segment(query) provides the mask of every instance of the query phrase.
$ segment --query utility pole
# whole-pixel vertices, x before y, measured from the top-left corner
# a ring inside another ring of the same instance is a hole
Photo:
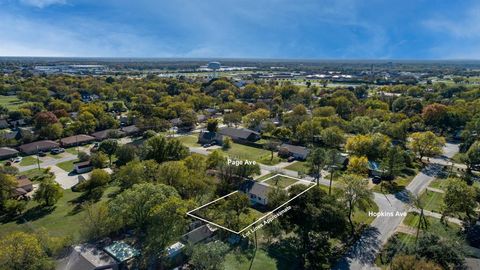
[[[40,170],[40,166],[39,155],[39,150],[38,145],[36,146],[37,152],[37,156],[36,154],[37,158],[37,162],[38,170]]]

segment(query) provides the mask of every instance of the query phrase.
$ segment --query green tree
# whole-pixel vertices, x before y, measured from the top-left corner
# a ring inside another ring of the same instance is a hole
[[[37,191],[36,191],[34,195],[34,199],[45,206],[53,206],[63,195],[63,191],[60,185],[52,179],[50,178],[46,178],[41,182],[39,187]]]
[[[216,241],[205,244],[194,245],[191,255],[190,262],[196,269],[203,270],[218,270],[225,269],[223,265],[225,260],[225,255],[228,253],[229,249],[228,245],[220,241]]]
[[[341,144],[345,142],[344,134],[343,130],[336,126],[332,126],[324,129],[320,132],[321,139],[323,143],[327,146],[331,148],[339,148]]]
[[[412,207],[417,209],[418,211],[419,209],[419,217],[417,225],[417,228],[415,242],[416,244],[419,236],[419,233],[421,230],[424,231],[428,229],[428,221],[425,215],[424,210],[425,204],[421,197],[413,194],[409,194],[409,203]]]
[[[326,155],[325,151],[321,148],[314,148],[309,155],[307,161],[309,168],[310,171],[313,175],[316,181],[317,185],[319,185],[319,180],[321,177],[321,173],[326,161]]]
[[[133,160],[137,157],[137,148],[132,145],[126,144],[118,147],[115,154],[117,158],[116,163],[118,166],[122,166]]]
[[[401,147],[397,146],[393,146],[391,147],[390,147],[385,156],[381,161],[380,165],[381,169],[385,172],[385,174],[388,178],[392,179],[399,175],[401,172],[405,167],[404,151],[403,151]]]
[[[231,148],[232,144],[232,139],[229,137],[225,137],[223,141],[222,149],[227,150],[229,150]]]
[[[108,165],[109,160],[108,156],[104,153],[100,151],[98,151],[96,152],[91,154],[90,161],[91,159],[91,164],[96,168],[103,168]]]
[[[270,161],[273,161],[274,156],[274,152],[278,149],[279,143],[279,142],[272,140],[270,140],[263,145],[264,149],[270,151],[271,155]]]
[[[216,132],[218,129],[218,120],[216,119],[211,118],[207,120],[207,130],[210,132]]]
[[[153,159],[159,163],[166,161],[179,160],[184,158],[188,156],[189,152],[188,148],[183,145],[180,141],[176,139],[172,139],[168,140],[162,136],[155,136],[145,141],[143,148],[143,155],[144,159]]]
[[[445,138],[437,136],[432,132],[428,131],[426,132],[416,132],[411,134],[410,139],[408,146],[419,158],[421,161],[425,157],[432,157],[442,153],[442,148],[445,144]]]
[[[118,148],[118,144],[117,140],[113,139],[109,139],[104,141],[99,145],[99,151],[103,152],[108,155],[109,159],[109,166],[113,165],[112,164],[112,157],[116,152]]]
[[[6,236],[0,238],[0,269],[11,270],[51,270],[55,269],[55,265],[51,259],[49,259],[40,242],[34,235],[18,231],[4,235]]]
[[[144,232],[150,219],[154,213],[155,206],[165,203],[169,197],[179,197],[178,193],[173,187],[162,184],[143,183],[141,184],[137,184],[121,193],[114,198],[109,205],[109,209],[111,210],[111,214],[119,218],[118,223],[121,227],[129,225],[139,229],[139,230]]]
[[[465,163],[466,163],[468,167],[468,171],[471,172],[471,170],[480,165],[480,142],[478,141],[476,141],[476,142],[472,144],[466,153],[465,159]]]
[[[352,219],[353,214],[356,208],[363,210],[367,209],[369,205],[371,205],[373,198],[373,193],[368,188],[368,180],[356,175],[350,174],[343,176],[341,180],[342,184],[343,195],[343,199],[346,203],[348,208],[348,219],[350,224],[351,230],[351,235],[353,236],[355,232],[354,225]]]
[[[456,178],[448,179],[444,199],[444,210],[442,214],[442,220],[447,216],[453,214],[459,214],[464,213],[470,223],[474,221],[474,217],[471,215],[474,215],[477,204],[476,199],[476,191],[472,186],[468,186],[466,182],[460,179]]]
[[[11,198],[12,192],[16,187],[17,185],[17,182],[14,176],[9,174],[1,173],[0,174],[0,209],[4,209],[6,201]]]
[[[83,207],[85,215],[82,219],[82,228],[81,232],[84,237],[89,240],[95,240],[103,237],[108,235],[112,230],[115,226],[114,221],[110,215],[109,211],[108,202],[99,202],[97,203],[88,203]]]

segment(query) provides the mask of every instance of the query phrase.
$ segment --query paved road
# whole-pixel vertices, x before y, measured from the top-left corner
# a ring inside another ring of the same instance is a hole
[[[357,270],[364,269],[376,269],[375,264],[375,258],[381,248],[388,240],[402,222],[405,216],[401,215],[396,216],[395,214],[405,212],[409,210],[408,201],[408,192],[417,195],[421,194],[435,178],[436,175],[440,170],[442,166],[439,164],[431,163],[424,169],[415,176],[405,190],[394,194],[385,195],[374,193],[374,199],[378,206],[380,212],[384,211],[393,213],[395,215],[390,217],[381,216],[376,218],[372,223],[370,228],[363,233],[359,241],[351,247],[347,253],[337,264],[333,269],[353,269]],[[441,159],[445,159],[454,155],[458,148],[451,144],[443,150],[448,152]],[[429,162],[433,162],[432,158]]]

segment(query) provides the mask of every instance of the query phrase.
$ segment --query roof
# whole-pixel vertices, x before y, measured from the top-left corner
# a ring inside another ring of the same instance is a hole
[[[129,133],[135,133],[139,131],[140,131],[140,129],[134,125],[129,125],[131,126],[128,126],[121,128],[121,132],[122,131],[128,134]]]
[[[184,239],[191,244],[195,244],[199,242],[212,236],[217,229],[217,228],[212,227],[207,224],[205,224],[187,233],[183,236]]]
[[[253,194],[259,197],[263,198],[267,198],[268,194],[270,191],[270,187],[260,182],[257,182],[252,180],[248,180],[244,182],[243,182],[240,189],[242,191],[249,194]]]
[[[223,141],[223,136],[220,134],[216,132],[201,132],[199,135],[199,139],[205,141],[209,141],[209,142],[213,140],[222,141]]]
[[[259,133],[252,130],[247,129],[243,128],[240,129],[228,127],[224,127],[224,128],[219,129],[218,133],[219,133],[226,136],[234,137],[242,139],[246,139],[253,134],[257,135],[257,136],[261,135]]]
[[[5,128],[9,126],[8,122],[4,119],[0,119],[0,128]]]
[[[89,166],[91,166],[91,161],[89,160],[85,161],[83,161],[74,163],[74,166],[79,168]]]
[[[40,140],[42,141],[31,142],[33,143],[24,144],[18,147],[22,152],[28,153],[36,151],[38,146],[38,150],[54,148],[60,146],[58,145],[60,144],[50,140]]]
[[[175,256],[180,253],[180,251],[186,246],[180,242],[177,242],[172,245],[166,248],[166,250],[167,256],[171,258]]]
[[[107,130],[98,131],[91,134],[91,136],[95,137],[98,140],[103,140],[107,138],[109,138],[110,134],[115,132],[116,133],[124,133],[117,129],[105,129]]]
[[[115,241],[112,245],[105,247],[104,250],[116,260],[119,262],[123,262],[129,259],[139,255],[140,253],[138,250],[132,247],[124,242],[120,241]]]
[[[297,146],[284,143],[281,146],[280,144],[280,148],[286,148],[290,153],[294,154],[303,155],[301,156],[306,156],[308,155],[310,151],[308,148],[301,146]]]
[[[29,179],[27,176],[23,175],[18,177],[17,178],[17,186],[18,188],[22,188],[26,186],[32,185],[33,184]]]
[[[69,256],[62,260],[58,262],[56,269],[59,270],[91,270],[103,267],[113,266],[117,264],[115,260],[105,252],[97,248],[93,245],[89,244],[86,244],[75,246]]]
[[[0,156],[7,156],[14,155],[18,153],[19,152],[15,149],[7,147],[1,147],[0,150]]]
[[[68,137],[67,137],[60,139],[60,142],[65,145],[87,142],[95,140],[95,138],[91,136],[83,134],[78,134],[80,135],[76,135]]]
[[[16,139],[19,134],[19,131],[13,131],[3,134],[3,137],[8,140],[9,139]]]

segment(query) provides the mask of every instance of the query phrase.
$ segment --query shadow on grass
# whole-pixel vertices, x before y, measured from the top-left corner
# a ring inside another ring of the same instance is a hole
[[[268,246],[266,250],[269,256],[275,259],[277,263],[277,269],[281,270],[294,269],[301,269],[301,265],[299,261],[293,258],[298,258],[299,255],[296,250],[291,239],[288,238],[272,244]]]
[[[56,208],[56,206],[49,206],[51,207],[45,206],[36,206],[34,207],[29,209],[16,219],[16,224],[21,224],[27,222],[34,221],[52,213]]]
[[[83,192],[80,196],[69,201],[70,204],[74,205],[73,209],[68,213],[69,216],[77,214],[82,211],[85,204],[88,203],[95,203],[99,201],[100,201],[101,197],[102,197],[103,193],[93,192]]]

